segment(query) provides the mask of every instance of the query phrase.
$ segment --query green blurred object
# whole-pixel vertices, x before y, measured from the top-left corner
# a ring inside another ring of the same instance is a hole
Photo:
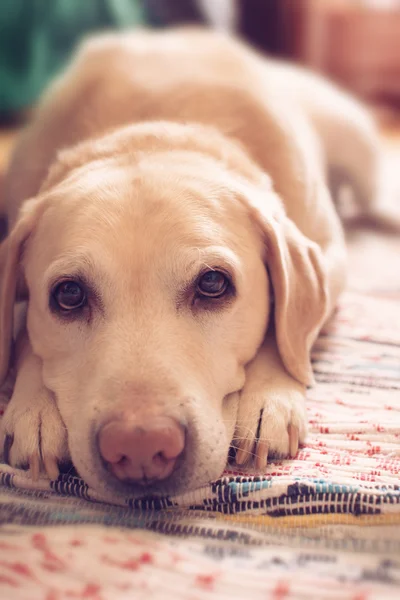
[[[146,16],[142,0],[0,0],[0,115],[13,114],[33,104],[48,82],[65,64],[79,40],[89,32],[107,29],[119,29],[146,23]]]

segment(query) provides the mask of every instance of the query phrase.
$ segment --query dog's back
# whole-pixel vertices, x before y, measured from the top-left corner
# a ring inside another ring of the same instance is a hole
[[[37,193],[58,152],[85,139],[96,137],[113,128],[138,121],[153,120],[192,121],[214,126],[226,134],[239,140],[263,169],[270,174],[278,187],[287,185],[287,189],[277,189],[285,197],[293,182],[284,183],[285,161],[298,160],[299,154],[306,157],[309,162],[327,161],[332,172],[350,180],[359,192],[360,200],[366,205],[370,205],[375,194],[376,137],[371,119],[358,103],[320,78],[295,67],[261,58],[251,50],[228,37],[204,30],[191,28],[159,33],[140,31],[123,34],[100,35],[85,42],[67,71],[51,87],[39,107],[33,122],[22,136],[14,155],[5,187],[6,211],[12,224],[22,202]],[[325,153],[321,153],[316,140],[305,120],[310,120],[321,138]],[[301,146],[300,153],[290,151],[297,145]]]

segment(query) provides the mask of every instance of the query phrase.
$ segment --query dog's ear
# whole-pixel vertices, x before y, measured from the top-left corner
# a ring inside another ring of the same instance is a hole
[[[0,246],[0,353],[0,385],[6,378],[10,365],[10,360],[12,353],[14,330],[13,320],[14,314],[14,306],[17,299],[17,294],[22,275],[20,267],[21,259],[25,243],[35,228],[38,221],[43,213],[47,203],[40,198],[35,198],[25,202],[15,225],[7,237]]]
[[[278,349],[285,368],[292,376],[304,385],[311,385],[314,381],[310,357],[310,350],[326,317],[330,304],[328,294],[327,277],[323,254],[319,245],[307,238],[286,215],[278,198],[271,189],[268,193],[270,199],[256,195],[255,201],[250,201],[251,218],[256,224],[264,239],[265,255],[264,259],[268,270],[274,293],[274,309],[275,331]]]
[[[281,358],[287,370],[292,376],[305,385],[311,385],[314,380],[310,357],[311,348],[317,337],[327,313],[329,302],[323,256],[319,246],[304,236],[292,221],[285,217],[280,222],[272,220],[264,223],[266,238],[266,262],[275,295],[274,312],[276,339]]]

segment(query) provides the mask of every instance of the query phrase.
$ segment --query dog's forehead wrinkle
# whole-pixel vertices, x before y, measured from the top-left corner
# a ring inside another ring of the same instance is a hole
[[[129,227],[130,233],[139,233],[145,225],[147,234],[153,230],[162,228],[177,231],[177,227],[182,226],[186,230],[192,227],[201,234],[213,231],[216,236],[222,228],[217,222],[221,218],[224,211],[218,208],[217,202],[212,200],[211,196],[201,197],[185,187],[169,185],[167,180],[163,186],[156,186],[154,182],[142,182],[138,180],[130,185],[107,185],[90,193],[86,190],[82,198],[71,202],[69,198],[65,199],[64,204],[71,204],[65,208],[68,215],[68,231],[71,235],[74,229],[84,228],[94,234],[100,228],[110,234],[114,231],[120,232]],[[56,205],[48,219],[50,224],[56,220],[65,218],[65,210],[58,210]]]
[[[235,242],[246,247],[246,241],[240,239],[240,228],[245,227],[244,219],[240,219],[244,211],[241,203],[232,201],[233,192],[223,181],[206,174],[196,177],[190,172],[180,171],[177,167],[170,172],[154,161],[157,168],[151,168],[152,160],[148,159],[147,167],[127,169],[116,162],[107,161],[108,168],[83,169],[78,178],[74,177],[74,185],[79,184],[72,195],[66,183],[61,198],[64,210],[57,211],[57,202],[53,203],[52,212],[45,221],[46,239],[54,240],[55,234],[50,231],[58,220],[63,222],[54,242],[56,248],[73,249],[85,242],[109,249],[110,253],[129,263],[147,261],[152,252],[152,260],[159,261],[162,257],[158,249],[162,244],[172,257],[175,248],[215,244],[217,240],[229,246]],[[133,249],[122,253],[122,246]]]
[[[159,210],[153,210],[152,202],[140,202],[140,190],[129,191],[132,201],[123,203],[99,202],[97,198],[80,205],[76,211],[71,210],[67,219],[61,213],[57,216],[57,211],[40,227],[47,235],[40,235],[47,243],[51,242],[66,258],[80,255],[83,261],[85,249],[94,255],[107,251],[110,256],[115,255],[118,260],[126,260],[130,263],[138,262],[141,258],[145,261],[150,255],[158,260],[166,256],[160,250],[161,245],[168,249],[171,257],[194,248],[198,257],[206,252],[207,246],[232,246],[235,240],[241,244],[244,240],[240,238],[240,231],[228,225],[221,219],[216,218],[214,214],[187,193],[182,193],[180,198],[173,198],[174,206],[168,208],[168,201],[163,201],[163,193],[159,194]],[[53,226],[55,218],[66,220],[65,225],[56,233]],[[120,252],[123,245],[127,252]]]

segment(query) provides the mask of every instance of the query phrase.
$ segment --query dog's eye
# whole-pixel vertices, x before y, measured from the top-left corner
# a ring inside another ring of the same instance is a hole
[[[81,284],[72,280],[68,280],[60,283],[54,288],[53,296],[56,306],[63,311],[69,311],[83,307],[86,303],[87,299],[86,294]]]
[[[215,270],[211,270],[202,274],[199,279],[197,283],[197,291],[200,296],[212,298],[218,298],[224,295],[227,291],[229,287],[230,283],[228,277],[221,272]]]

